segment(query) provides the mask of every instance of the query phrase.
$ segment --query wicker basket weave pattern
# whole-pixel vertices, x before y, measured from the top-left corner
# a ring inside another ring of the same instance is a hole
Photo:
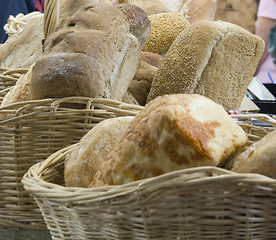
[[[63,167],[66,156],[78,145],[76,144],[65,148],[51,155],[48,159],[33,166],[23,178],[24,187],[34,196],[42,212],[53,239],[168,239],[276,239],[276,233],[275,229],[276,223],[276,180],[257,174],[237,174],[217,167],[200,167],[177,171],[162,175],[154,178],[146,179],[119,186],[111,186],[88,189],[84,188],[72,188],[64,187]],[[275,128],[271,127],[266,129],[254,126],[246,122],[242,122],[244,129],[250,130],[249,138],[253,141]],[[265,120],[265,116],[259,116]],[[272,118],[271,123],[275,123]]]
[[[102,120],[119,116],[128,116],[135,115],[142,107],[125,104],[121,102],[105,99],[97,99],[72,97],[58,100],[48,99],[17,103],[4,107],[0,108],[0,114],[5,116],[0,122],[0,160],[0,223],[12,226],[37,229],[41,228],[45,228],[45,224],[38,208],[34,200],[24,189],[21,182],[23,176],[32,165],[45,159],[53,153],[67,146],[78,142],[80,138],[94,126]]]

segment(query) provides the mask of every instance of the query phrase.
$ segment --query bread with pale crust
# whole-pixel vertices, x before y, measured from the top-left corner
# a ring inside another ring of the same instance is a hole
[[[111,153],[108,160],[101,167],[90,186],[92,187],[106,185],[116,185],[150,177],[158,176],[167,172],[192,167],[209,165],[214,166],[222,166],[233,154],[247,143],[247,135],[243,130],[227,113],[222,106],[205,97],[195,94],[191,95],[187,94],[178,94],[174,95],[167,95],[157,98],[148,104],[134,117],[121,141],[118,145],[117,150]]]
[[[232,166],[231,170],[235,172],[242,173],[256,173],[264,175],[272,178],[276,178],[276,129],[266,135],[260,140],[256,142],[247,149],[235,157],[232,162]]]
[[[104,120],[91,129],[80,141],[78,146],[69,154],[65,162],[65,168],[64,172],[66,187],[88,187],[93,179],[95,174],[106,159],[108,154],[115,148],[123,135],[130,122],[132,121],[133,117],[121,117],[117,118],[113,118]]]

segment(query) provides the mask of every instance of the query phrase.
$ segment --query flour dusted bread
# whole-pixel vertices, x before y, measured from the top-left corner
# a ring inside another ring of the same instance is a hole
[[[235,172],[242,173],[256,173],[264,175],[272,178],[276,178],[276,129],[266,135],[260,140],[252,145],[247,149],[235,157],[232,162],[232,166],[231,170]]]
[[[97,97],[121,100],[127,90],[130,82],[133,78],[140,61],[141,46],[138,40],[130,31],[130,27],[126,17],[118,8],[109,4],[101,3],[96,4],[88,4],[83,6],[71,17],[62,21],[59,27],[51,34],[47,38],[44,45],[44,55],[36,63],[33,69],[31,88],[31,95],[32,99],[55,98],[71,96],[78,96]]]
[[[120,117],[118,118],[113,118],[104,120],[91,129],[85,136],[81,139],[79,144],[74,150],[67,158],[65,162],[65,182],[67,187],[88,187],[93,179],[95,174],[98,170],[107,157],[107,156],[117,145],[124,133],[130,122],[132,121],[133,117]]]
[[[148,98],[148,102],[158,96],[166,94],[183,93],[194,93],[203,95],[224,106],[226,110],[234,109],[238,109],[245,95],[248,85],[252,78],[264,49],[264,41],[246,30],[236,25],[227,22],[219,21],[211,21],[203,20],[195,23],[181,32],[171,46],[156,74],[151,86],[151,89]]]
[[[243,130],[227,113],[222,107],[209,99],[200,95],[178,94],[159,97],[147,104],[145,108],[135,116],[122,139],[118,145],[117,150],[110,155],[108,160],[104,163],[90,186],[112,185],[121,184],[145,178],[152,177],[168,172],[180,169],[192,167],[208,165],[215,166],[222,166],[231,156],[235,152],[247,143],[247,135]]]

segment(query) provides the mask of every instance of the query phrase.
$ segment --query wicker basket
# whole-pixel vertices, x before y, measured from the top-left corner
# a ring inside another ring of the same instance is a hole
[[[14,86],[18,79],[29,70],[25,69],[16,69],[0,68],[0,105],[2,101],[4,96],[5,96],[12,86]]]
[[[276,180],[257,174],[237,174],[217,167],[200,167],[177,171],[162,175],[154,178],[146,179],[119,186],[111,186],[95,188],[72,188],[64,187],[63,167],[66,156],[79,144],[77,143],[53,154],[46,160],[31,167],[23,179],[24,186],[35,198],[42,212],[53,239],[148,239],[276,239]],[[258,115],[262,120],[271,122],[274,126],[263,127],[253,126],[251,116],[249,122],[241,121],[241,125],[249,134],[250,144],[275,129],[275,121],[266,116]],[[240,119],[244,117],[248,119],[248,115],[238,115]]]
[[[139,106],[126,104],[118,101],[103,99],[94,99],[83,97],[73,97],[56,100],[50,99],[22,102],[0,108],[0,115],[5,117],[0,120],[0,224],[18,227],[36,229],[41,229],[46,228],[43,218],[40,211],[33,198],[25,191],[21,182],[23,176],[32,165],[45,159],[53,153],[65,147],[75,143],[97,123],[105,119],[120,116],[129,116],[134,115],[143,108]]]

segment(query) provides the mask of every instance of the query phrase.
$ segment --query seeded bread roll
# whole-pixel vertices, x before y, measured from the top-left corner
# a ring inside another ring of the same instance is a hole
[[[142,51],[155,53],[164,55],[167,51],[180,32],[189,27],[190,23],[182,14],[173,12],[168,13],[162,13],[149,16],[151,23],[151,29],[149,37]]]
[[[65,182],[67,187],[88,187],[93,179],[95,174],[98,170],[107,157],[107,156],[117,145],[124,133],[129,124],[133,119],[133,117],[122,117],[118,118],[113,118],[104,120],[91,129],[80,141],[79,145],[70,154],[67,158],[65,162]]]
[[[118,145],[117,150],[111,153],[108,160],[101,167],[90,186],[92,187],[106,185],[116,185],[159,175],[171,171],[192,167],[208,165],[215,166],[222,166],[237,151],[247,143],[247,135],[243,130],[227,113],[224,108],[205,97],[198,95],[178,94],[176,95],[167,95],[157,98],[145,106],[134,118],[122,139]]]
[[[276,178],[276,129],[266,135],[260,141],[256,142],[243,152],[241,153],[232,160],[232,166],[231,170],[235,172],[242,173],[256,173],[264,175],[272,178]]]
[[[238,110],[245,95],[249,83],[253,76],[264,49],[264,41],[260,38],[246,30],[236,25],[227,22],[219,21],[212,21],[202,20],[194,23],[180,33],[169,49],[160,66],[152,83],[147,102],[148,102],[159,96],[167,94],[184,93],[195,93],[203,95],[224,106],[226,110]]]

